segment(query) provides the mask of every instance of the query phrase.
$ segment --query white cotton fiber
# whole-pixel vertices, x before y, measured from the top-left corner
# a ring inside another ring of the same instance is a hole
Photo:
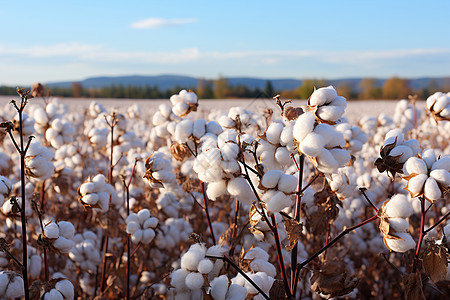
[[[178,269],[171,273],[170,277],[171,277],[170,285],[176,288],[181,290],[186,288],[185,282],[186,276],[190,273],[186,270],[184,269]]]
[[[335,169],[337,169],[339,165],[337,161],[331,153],[330,151],[324,148],[322,148],[318,156],[317,155],[317,160],[320,166],[318,167],[323,167],[330,170]]]
[[[430,177],[426,180],[424,187],[424,195],[428,200],[432,201],[436,201],[440,199],[442,195],[441,191],[437,183],[434,178]]]
[[[155,235],[155,233],[153,229],[149,228],[143,230],[143,233],[141,241],[144,244],[148,244],[154,239]]]
[[[56,238],[58,238],[60,233],[58,225],[56,223],[52,222],[53,223],[47,224],[44,228],[44,235],[49,238],[51,239]]]
[[[419,194],[421,193],[425,183],[428,178],[429,177],[425,174],[419,174],[409,179],[408,184],[408,189],[413,197],[415,197]]]
[[[228,290],[229,280],[227,276],[226,275],[222,275],[220,276],[215,278],[210,282],[211,290],[211,295],[214,300],[225,300],[226,295]]]
[[[293,193],[296,191],[298,183],[298,179],[294,176],[293,175],[283,174],[280,178],[278,184],[278,190],[283,192],[287,194]]]
[[[385,213],[386,213],[388,217],[393,218],[406,218],[413,214],[413,208],[411,204],[407,199],[405,195],[397,194],[393,196],[392,197],[386,205],[385,208]]]
[[[65,237],[60,236],[51,244],[56,248],[62,253],[67,253],[73,248],[74,244],[74,243],[72,240],[64,238]]]
[[[328,124],[324,123],[320,123],[322,124],[318,124],[314,129],[314,132],[321,135],[325,142],[325,144],[326,144],[333,140],[336,133],[336,129],[332,126]]]
[[[247,289],[243,286],[236,284],[231,284],[229,287],[226,300],[239,300],[246,299],[246,298],[248,294]]]
[[[278,212],[291,205],[292,205],[292,201],[291,198],[282,192],[278,191],[276,191],[270,199],[264,199],[265,203],[266,201],[267,208],[270,212],[274,213]]]
[[[387,144],[391,144],[395,141],[396,141],[396,145],[398,145],[402,144],[404,140],[404,136],[400,129],[396,128],[391,130],[385,135],[385,141],[383,145],[383,147],[387,145]]]
[[[317,115],[320,119],[328,121],[335,122],[341,118],[345,111],[345,107],[339,106],[322,106],[321,108],[320,106],[316,112]]]
[[[439,159],[432,165],[431,170],[442,169],[449,171],[450,171],[450,156],[444,156],[446,157],[442,157]]]
[[[206,249],[202,246],[196,246],[201,244],[195,244],[190,247],[190,248],[181,258],[181,268],[192,271],[196,271],[199,263],[205,256]]]
[[[254,247],[247,251],[244,256],[244,259],[252,260],[255,259],[261,259],[267,261],[269,260],[269,254],[264,250],[260,247]]]
[[[424,160],[417,157],[410,157],[405,163],[403,167],[403,168],[405,175],[409,175],[414,173],[417,174],[427,174],[428,171],[427,166]]]
[[[193,272],[187,275],[185,280],[185,284],[189,289],[194,290],[200,289],[203,285],[204,281],[203,275],[199,273]]]
[[[335,159],[338,163],[339,166],[344,166],[350,161],[351,157],[350,152],[344,149],[334,148],[336,149],[331,149],[330,152]]]
[[[280,123],[276,122],[274,122],[267,128],[266,133],[266,137],[269,142],[275,145],[280,143],[280,136],[282,131],[284,127],[284,125]]]
[[[264,174],[261,180],[261,184],[265,187],[271,189],[276,187],[281,177],[284,173],[282,171],[278,170],[270,170]]]
[[[415,248],[415,243],[413,239],[409,233],[399,232],[401,233],[396,233],[394,234],[402,239],[385,239],[387,246],[393,251],[402,253],[414,248]]]
[[[74,288],[72,283],[68,280],[60,280],[55,284],[55,288],[63,295],[65,299],[74,299]]]
[[[230,142],[222,145],[220,149],[223,160],[227,161],[236,160],[237,157],[239,153],[239,147],[236,143]]]
[[[147,209],[142,209],[137,213],[138,221],[139,219],[139,224],[143,225],[142,224],[149,218],[150,218],[150,211]]]
[[[336,96],[338,97],[335,97],[333,101],[328,105],[332,106],[336,106],[343,107],[345,109],[347,106],[347,102],[345,98],[341,96]]]
[[[232,174],[240,173],[241,169],[239,163],[236,161],[238,160],[232,160],[228,161],[222,161],[220,165],[224,172]]]
[[[75,232],[75,228],[71,222],[63,221],[59,221],[58,224],[60,233],[59,234],[64,237],[68,239],[70,239],[74,236]]]
[[[206,132],[206,120],[202,119],[196,119],[193,125],[193,136],[197,138],[201,138]]]
[[[398,145],[390,151],[389,155],[393,157],[398,157],[398,162],[403,163],[410,157],[414,154],[413,153],[412,149],[406,146],[402,145]]]
[[[288,126],[290,127],[284,127],[280,135],[280,144],[284,146],[287,145],[289,145],[293,143],[293,126]]]
[[[448,170],[441,169],[437,169],[430,172],[430,177],[434,178],[438,183],[445,187],[448,187],[450,184],[450,172],[446,171]]]
[[[198,272],[200,272],[202,274],[207,274],[211,272],[213,270],[214,264],[210,259],[206,259],[206,258],[200,261],[198,265]]]
[[[293,135],[294,139],[298,141],[302,141],[305,137],[307,135],[311,132],[312,132],[314,128],[315,118],[314,114],[311,112],[308,112],[301,114],[297,119],[293,127]]]
[[[209,199],[214,200],[220,196],[226,193],[227,189],[227,185],[225,180],[220,180],[220,181],[208,183],[206,192]]]
[[[407,232],[409,225],[408,221],[404,218],[389,218],[388,221],[391,228],[396,232]]]
[[[215,135],[219,135],[223,130],[221,126],[217,122],[213,121],[209,121],[207,124],[206,128],[208,133],[211,133]]]
[[[277,162],[281,165],[288,165],[292,163],[292,160],[289,152],[286,147],[278,147],[275,152],[275,158]]]
[[[300,144],[299,146],[299,150],[306,155],[313,157],[316,157],[324,146],[325,145],[325,141],[321,135],[314,132],[311,132],[306,136]]]
[[[248,204],[251,204],[255,199],[255,198],[254,194],[248,183],[244,178],[240,177],[236,177],[230,180],[229,181],[227,187],[227,191],[233,196],[237,197],[238,200]]]
[[[319,105],[317,106],[323,105],[329,103],[334,100],[337,96],[337,93],[335,89],[330,85],[331,86],[320,88],[314,91],[309,100],[309,105],[312,106]]]
[[[259,272],[263,272],[267,274],[272,277],[276,277],[277,274],[276,269],[273,264],[272,264],[266,260],[260,259],[254,259],[250,264],[250,268],[254,271]]]

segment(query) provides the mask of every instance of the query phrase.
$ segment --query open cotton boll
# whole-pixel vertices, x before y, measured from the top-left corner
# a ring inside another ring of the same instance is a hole
[[[280,140],[280,136],[282,131],[284,127],[285,126],[281,123],[274,122],[268,127],[265,134],[268,141],[274,145],[279,144]]]
[[[421,156],[423,160],[426,164],[429,170],[436,161],[436,155],[433,149],[426,149],[422,152]]]
[[[228,161],[235,160],[237,157],[239,153],[239,147],[237,144],[230,142],[231,143],[226,143],[220,147],[220,149],[223,160]]]
[[[287,127],[283,127],[283,129],[280,135],[280,144],[284,146],[293,144],[293,126],[289,126]]]
[[[296,191],[298,183],[298,179],[295,176],[286,174],[282,174],[282,175],[279,180],[278,185],[278,190],[283,192],[287,194],[293,193]]]
[[[337,97],[336,96],[332,102],[328,105],[332,106],[336,106],[343,107],[345,109],[347,106],[347,102],[345,98],[346,97],[338,96]]]
[[[302,140],[299,146],[299,150],[306,155],[313,157],[315,157],[318,155],[325,145],[325,141],[321,135],[314,132],[311,132]]]
[[[319,124],[315,127],[313,132],[314,132],[321,135],[324,140],[326,144],[333,140],[334,140],[334,136],[336,135],[337,131],[334,127],[330,125],[325,123],[320,123],[322,124]]]
[[[314,114],[311,112],[307,112],[302,114],[297,118],[297,119],[293,127],[293,135],[294,139],[298,141],[302,141],[309,133],[313,131],[314,127],[314,124],[316,120]]]
[[[224,172],[231,174],[233,174],[240,173],[241,169],[237,160],[231,160],[229,161],[222,161],[220,165]]]
[[[244,256],[244,259],[251,260],[255,259],[259,259],[267,261],[269,260],[269,254],[264,250],[260,247],[254,247],[247,251]]]
[[[246,298],[248,294],[247,289],[243,286],[236,284],[231,284],[229,287],[226,297],[227,300],[237,300],[246,299]]]
[[[320,88],[314,91],[309,100],[308,103],[311,107],[316,105],[320,106],[331,102],[337,97],[337,93],[335,89],[331,85],[329,86]]]
[[[55,284],[55,288],[60,292],[65,299],[74,299],[74,288],[72,283],[68,280],[60,280]]]
[[[235,177],[229,181],[227,186],[227,190],[231,195],[236,197],[241,201],[247,204],[251,204],[255,199],[255,195],[254,195],[252,190],[248,183],[244,178],[240,177]]]
[[[193,136],[197,138],[201,138],[206,132],[206,120],[202,119],[196,119],[193,125]]]
[[[392,196],[388,203],[385,206],[385,211],[386,215],[390,218],[406,218],[413,214],[413,208],[411,204],[407,199],[405,195],[399,194],[395,194],[397,195]]]
[[[409,233],[403,232],[399,232],[401,233],[395,233],[396,236],[401,238],[399,239],[385,239],[385,241],[388,247],[393,251],[402,253],[415,248],[415,243],[412,237]]]
[[[200,244],[193,244],[189,249],[181,258],[181,260],[180,264],[182,269],[184,269],[192,271],[197,271],[199,262],[205,257],[206,249],[204,245]]]
[[[52,243],[53,247],[57,248],[61,253],[67,253],[74,247],[75,243],[71,240],[64,237],[60,236]]]
[[[350,161],[351,157],[350,153],[346,150],[344,149],[334,148],[336,149],[331,149],[330,152],[335,159],[338,163],[339,166],[344,166]]]
[[[396,145],[398,145],[402,144],[404,140],[404,136],[400,129],[396,128],[395,128],[386,133],[385,137],[385,141],[383,145],[383,147],[389,144],[391,144],[395,141],[396,141]]]
[[[185,279],[189,273],[190,272],[185,269],[178,269],[174,271],[173,271],[170,276],[171,278],[170,285],[176,288],[181,290],[186,289]]]
[[[320,171],[320,169],[331,170],[337,169],[339,165],[338,161],[336,160],[330,151],[324,148],[323,147],[317,157],[318,164],[320,165],[318,167]]]
[[[53,222],[51,222],[44,227],[44,234],[47,238],[54,239],[58,238],[60,234],[59,228],[57,224]]]
[[[65,221],[60,221],[58,222],[59,232],[60,230],[59,235],[68,239],[70,239],[74,236],[75,232],[75,228],[71,222]]]
[[[320,106],[316,112],[317,115],[320,119],[328,121],[335,122],[341,118],[345,111],[345,107],[339,106],[322,106],[321,108]]]
[[[249,263],[251,264],[249,265],[252,270],[258,272],[263,272],[267,274],[272,277],[276,277],[277,273],[275,266],[266,260],[260,259],[255,259]]]
[[[417,157],[410,157],[405,163],[403,167],[403,172],[404,170],[405,175],[416,174],[427,174],[428,171],[427,166],[424,160]]]
[[[211,272],[213,270],[214,264],[210,259],[206,259],[206,258],[200,261],[198,265],[198,272],[200,272],[202,274],[207,274]]]
[[[264,174],[261,180],[261,184],[265,187],[271,189],[271,188],[275,188],[278,184],[279,181],[281,177],[284,173],[282,171],[278,170],[270,170]]]
[[[443,157],[442,157],[432,164],[431,169],[431,170],[442,169],[449,171],[450,171],[450,156],[445,156]]]

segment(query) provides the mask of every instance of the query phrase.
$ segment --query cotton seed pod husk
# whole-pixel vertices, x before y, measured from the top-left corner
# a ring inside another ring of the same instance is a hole
[[[190,157],[192,154],[189,149],[187,145],[183,143],[181,144],[177,142],[173,142],[171,146],[170,147],[170,151],[172,155],[175,159],[179,161],[183,161],[186,158]]]
[[[301,107],[297,107],[287,106],[288,107],[284,107],[282,114],[282,115],[286,121],[290,121],[295,120],[304,112],[302,108]]]

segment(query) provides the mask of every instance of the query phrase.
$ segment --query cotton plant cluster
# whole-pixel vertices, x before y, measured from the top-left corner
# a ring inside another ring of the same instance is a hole
[[[399,102],[392,118],[388,115],[362,116],[357,124],[352,124],[343,116],[347,102],[330,86],[314,90],[303,109],[294,107],[272,112],[255,112],[253,108],[234,107],[225,111],[215,110],[208,113],[197,111],[198,97],[191,91],[181,91],[150,114],[136,104],[119,110],[94,102],[82,113],[69,113],[61,101],[49,99],[43,104],[37,100],[25,118],[24,136],[36,135],[27,152],[27,164],[30,180],[26,186],[26,211],[29,240],[40,242],[28,247],[28,268],[30,281],[40,280],[48,286],[41,289],[39,297],[46,299],[103,298],[125,297],[125,267],[131,265],[130,284],[132,297],[163,299],[266,299],[252,284],[224,261],[225,254],[267,295],[283,281],[276,246],[279,241],[288,279],[291,266],[305,261],[327,242],[344,230],[376,214],[376,220],[350,232],[301,272],[296,295],[311,299],[327,294],[312,288],[311,273],[317,270],[325,274],[324,263],[336,258],[347,265],[347,275],[368,273],[366,277],[358,275],[361,283],[348,297],[364,297],[368,286],[383,292],[386,286],[398,292],[400,284],[396,271],[376,261],[382,251],[393,250],[389,260],[403,271],[404,258],[414,256],[420,231],[421,199],[427,199],[425,220],[431,224],[448,212],[449,169],[447,165],[450,123],[445,116],[448,95],[441,93],[430,97],[426,115],[405,100]],[[4,223],[0,236],[7,240],[14,255],[21,254],[20,223],[12,195],[21,206],[18,156],[5,136],[0,154],[0,193]],[[0,252],[1,269],[21,271],[5,252]],[[420,251],[426,251],[429,242],[443,237],[438,227],[427,235]],[[301,153],[306,156],[300,190],[297,164]],[[50,255],[48,275],[45,270],[43,247],[55,250]],[[301,197],[299,223],[294,222],[296,197]],[[216,243],[214,247],[205,213],[208,209]],[[360,192],[359,187],[366,188],[366,195],[378,210],[377,214]],[[100,282],[105,260],[106,272],[103,291]],[[293,244],[298,242],[297,261],[293,262]],[[39,213],[43,218],[43,230],[40,238]],[[2,277],[22,279],[14,272]],[[131,239],[131,249],[127,248],[127,234]],[[272,232],[276,224],[278,239]],[[380,282],[371,281],[375,273]],[[0,288],[1,297],[8,297]],[[110,126],[117,119],[113,131]]]

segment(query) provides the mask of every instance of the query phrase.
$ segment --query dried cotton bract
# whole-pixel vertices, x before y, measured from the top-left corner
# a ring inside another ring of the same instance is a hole
[[[155,229],[158,223],[158,219],[150,216],[150,211],[147,209],[142,209],[137,213],[133,213],[128,216],[126,220],[127,227],[126,228],[126,232],[131,235],[131,239],[133,243],[138,243],[140,242],[144,244],[148,244],[154,239],[155,235]]]
[[[437,159],[434,150],[430,149],[425,149],[419,157],[411,157],[404,164],[403,169],[406,176],[403,178],[409,181],[405,189],[409,191],[412,197],[424,196],[429,201],[433,203],[441,198],[445,190],[449,188],[450,184],[450,156],[445,156]]]
[[[407,219],[413,212],[413,207],[404,195],[396,194],[390,199],[384,202],[381,208],[379,209],[378,214],[381,220],[380,225],[380,230],[383,235],[385,244],[391,251],[400,252],[405,252],[415,247],[415,243],[409,232],[409,223]]]

